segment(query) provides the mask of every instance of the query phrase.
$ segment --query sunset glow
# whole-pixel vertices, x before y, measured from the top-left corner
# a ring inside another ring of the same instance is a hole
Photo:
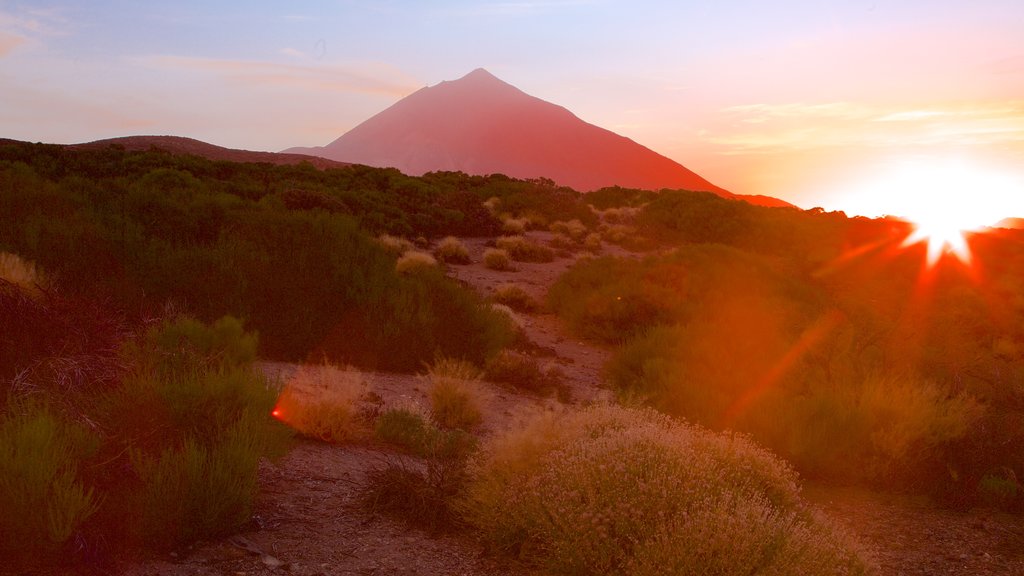
[[[942,171],[945,155],[960,155],[996,165],[1017,179],[1024,178],[1024,43],[1019,24],[1024,18],[1024,3],[987,0],[975,3],[760,3],[747,0],[716,4],[542,0],[534,2],[435,2],[247,4],[67,2],[47,4],[11,2],[0,7],[0,137],[57,144],[143,134],[184,136],[231,148],[277,151],[294,146],[323,146],[413,92],[482,67],[525,92],[568,109],[582,119],[626,137],[680,163],[716,185],[736,193],[772,195],[804,208],[819,206],[853,215],[916,215],[904,205],[921,194],[903,186],[896,193],[876,193],[892,183],[890,164],[912,157]],[[1021,205],[1007,206],[984,201],[985,218],[957,226],[973,226],[1024,213]],[[870,200],[834,193],[847,183],[857,183]]]

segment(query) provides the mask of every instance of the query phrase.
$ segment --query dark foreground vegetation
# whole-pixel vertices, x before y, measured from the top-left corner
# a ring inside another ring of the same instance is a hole
[[[723,200],[712,195],[667,192],[644,204],[636,216],[637,234],[669,250],[643,259],[600,258],[581,261],[552,288],[548,302],[582,335],[619,346],[607,369],[607,379],[625,401],[643,402],[713,428],[746,431],[790,461],[804,474],[842,483],[866,483],[930,494],[959,505],[984,504],[1020,511],[1024,506],[1024,450],[1024,239],[1018,231],[993,230],[968,236],[973,257],[967,264],[948,254],[930,267],[924,245],[903,246],[911,228],[905,222],[846,217],[840,213],[768,209]],[[640,195],[619,190],[608,206],[628,204]]]

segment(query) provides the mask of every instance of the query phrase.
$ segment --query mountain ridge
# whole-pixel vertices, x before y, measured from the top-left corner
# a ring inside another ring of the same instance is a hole
[[[415,177],[431,171],[457,171],[482,175],[501,173],[514,178],[547,178],[585,193],[608,186],[657,190],[669,188],[712,192],[724,197],[743,199],[755,204],[774,206],[793,206],[781,200],[762,196],[739,196],[719,187],[684,166],[628,138],[580,119],[566,108],[528,94],[479,67],[462,77],[419,89],[322,147],[291,147],[282,152],[316,155],[335,160],[381,167],[393,167]]]
[[[192,154],[212,160],[219,160],[237,162],[265,162],[273,164],[299,164],[305,161],[320,169],[345,167],[351,163],[334,161],[323,157],[292,153],[253,151],[223,147],[188,137],[165,135],[138,135],[111,138],[75,144],[65,145],[72,149],[93,150],[105,148],[112,145],[120,146],[129,151],[147,151],[153,149],[162,150],[171,154]]]

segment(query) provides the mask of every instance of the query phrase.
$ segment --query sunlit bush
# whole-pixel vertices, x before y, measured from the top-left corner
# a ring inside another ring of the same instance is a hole
[[[441,240],[435,249],[434,254],[438,261],[448,264],[471,264],[471,259],[468,250],[464,244],[457,238],[450,236]]]
[[[493,546],[538,563],[555,574],[864,574],[870,566],[848,539],[822,517],[809,512],[801,502],[795,476],[783,462],[740,436],[718,435],[646,410],[636,411],[614,407],[592,407],[581,411],[543,416],[531,424],[488,441],[469,467],[470,482],[462,509],[465,517]]]
[[[414,243],[404,238],[384,234],[378,237],[377,240],[388,252],[396,256],[400,256],[409,251],[415,249]]]
[[[427,253],[413,250],[405,252],[396,262],[396,272],[400,274],[410,274],[423,269],[432,269],[437,267],[437,261],[434,257]]]
[[[488,248],[484,251],[483,258],[483,262],[487,268],[499,271],[513,271],[515,268],[512,263],[512,259],[506,250],[495,248]]]
[[[286,382],[273,410],[274,416],[304,435],[330,442],[340,443],[356,438],[364,427],[359,417],[359,401],[371,390],[361,373],[350,369],[346,370],[330,365],[318,366],[303,366]]]
[[[493,301],[507,306],[513,310],[524,313],[533,313],[538,311],[540,307],[540,303],[526,292],[523,288],[516,284],[510,283],[506,283],[496,287],[491,297]]]
[[[441,358],[435,361],[428,371],[426,378],[429,383],[429,392],[432,418],[441,428],[471,430],[483,421],[482,408],[484,394],[479,379],[482,375],[477,369],[467,362]]]
[[[567,236],[576,242],[582,242],[588,231],[587,227],[577,219],[567,221],[557,221],[552,223],[549,227],[549,231]]]
[[[503,236],[498,238],[495,242],[498,249],[505,250],[513,260],[520,262],[537,262],[539,263],[550,262],[554,260],[554,252],[548,247],[526,238],[522,236]]]
[[[43,272],[38,268],[34,262],[26,260],[15,254],[0,251],[0,279],[4,280],[22,288],[32,295],[42,289],[46,289],[48,285],[48,280]]]

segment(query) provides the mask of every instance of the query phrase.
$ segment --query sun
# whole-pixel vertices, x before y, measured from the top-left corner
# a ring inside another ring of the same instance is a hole
[[[933,266],[945,255],[951,255],[966,263],[972,260],[966,234],[979,230],[1024,210],[1020,199],[1024,193],[1024,187],[1019,180],[993,168],[957,159],[941,158],[919,159],[897,163],[850,187],[840,195],[851,212],[871,216],[891,215],[907,220],[913,225],[913,231],[904,242],[904,247],[927,242],[928,263]]]

